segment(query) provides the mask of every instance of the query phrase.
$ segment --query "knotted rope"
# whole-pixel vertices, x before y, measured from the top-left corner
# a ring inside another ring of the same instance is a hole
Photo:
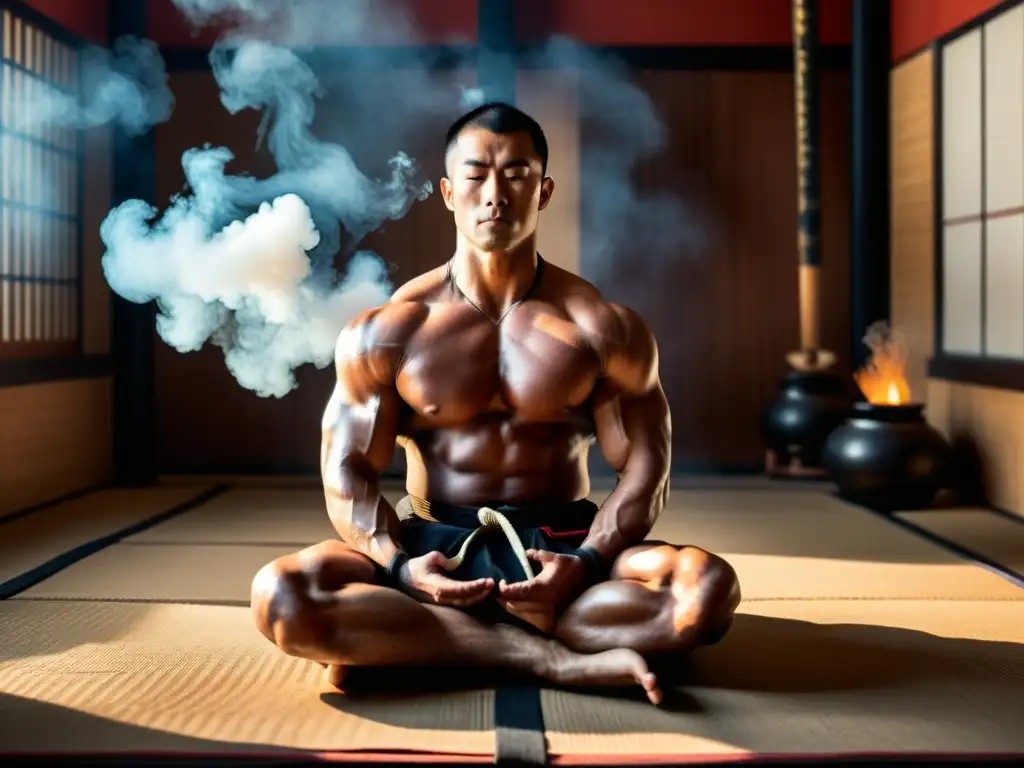
[[[442,566],[450,572],[458,568],[463,562],[469,547],[474,538],[482,531],[495,528],[499,528],[503,531],[525,574],[528,581],[535,577],[523,544],[513,526],[503,514],[489,507],[484,507],[479,510],[477,517],[481,525],[468,536],[455,556],[448,558]]]

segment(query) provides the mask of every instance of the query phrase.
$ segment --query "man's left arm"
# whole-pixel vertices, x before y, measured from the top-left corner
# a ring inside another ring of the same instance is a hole
[[[531,550],[527,554],[544,565],[535,580],[499,585],[501,599],[513,614],[538,605],[559,604],[577,597],[588,584],[604,580],[616,557],[625,549],[646,539],[668,497],[671,444],[671,424],[668,404],[658,374],[658,351],[652,334],[638,314],[612,305],[610,313],[600,318],[589,317],[588,330],[596,335],[605,366],[592,397],[598,445],[619,476],[616,488],[604,501],[578,553],[580,568],[564,565],[575,561],[573,557]]]
[[[618,484],[601,505],[588,535],[581,548],[609,568],[622,551],[645,540],[668,499],[671,456],[671,422],[669,406],[659,377],[657,344],[648,326],[635,311],[612,305],[617,333],[605,342],[605,374],[599,381],[593,400],[597,442],[605,458],[618,475]]]

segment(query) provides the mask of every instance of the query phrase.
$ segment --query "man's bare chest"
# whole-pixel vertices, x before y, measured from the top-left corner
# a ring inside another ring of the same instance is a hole
[[[457,424],[489,412],[515,413],[527,419],[555,419],[584,402],[592,390],[601,369],[600,357],[585,333],[565,315],[549,305],[534,302],[515,308],[497,325],[471,306],[457,305],[432,314],[406,344],[397,383],[400,395],[420,416],[437,423]]]

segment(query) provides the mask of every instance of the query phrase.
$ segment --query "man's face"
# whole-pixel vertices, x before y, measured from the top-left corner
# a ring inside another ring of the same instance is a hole
[[[457,228],[473,245],[485,252],[508,250],[515,247],[535,232],[539,213],[548,203],[554,186],[553,179],[542,177],[542,164],[527,133],[497,134],[478,127],[467,127],[461,134],[448,154],[447,163],[448,177],[441,180],[441,191],[447,208],[453,212]]]

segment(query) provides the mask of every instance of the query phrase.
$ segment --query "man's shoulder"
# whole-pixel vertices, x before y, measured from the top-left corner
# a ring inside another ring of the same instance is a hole
[[[579,275],[554,264],[545,263],[545,274],[546,292],[553,304],[561,307],[574,322],[588,324],[593,318],[606,310],[609,305],[597,287]]]
[[[336,346],[336,360],[363,358],[368,353],[380,353],[387,349],[387,355],[400,357],[408,341],[426,320],[430,312],[430,305],[440,297],[445,285],[446,268],[442,266],[412,278],[400,286],[385,303],[362,311],[348,322],[339,334]]]
[[[421,323],[429,312],[429,305],[437,299],[444,287],[446,270],[443,266],[417,276],[398,287],[385,303],[362,312],[347,325],[345,331],[357,332],[362,335],[371,334],[379,334],[392,335],[413,329]]]
[[[640,313],[628,306],[607,299],[596,286],[576,274],[559,268],[557,288],[562,297],[561,303],[569,316],[581,329],[606,340],[623,342],[639,333],[644,336],[649,335],[649,328]]]
[[[426,319],[430,308],[423,302],[389,302],[382,305],[363,311],[346,324],[339,334],[335,349],[335,358],[338,364],[348,361],[354,363],[369,356],[400,359],[409,340]]]
[[[608,300],[597,288],[583,278],[562,270],[564,274],[559,276],[563,307],[570,318],[590,341],[603,363],[605,375],[626,390],[636,393],[648,392],[657,380],[658,355],[657,344],[651,328],[639,312],[629,306]]]
[[[436,301],[446,289],[448,272],[447,265],[442,265],[412,278],[399,287],[388,301],[389,305],[416,304],[424,304]]]

